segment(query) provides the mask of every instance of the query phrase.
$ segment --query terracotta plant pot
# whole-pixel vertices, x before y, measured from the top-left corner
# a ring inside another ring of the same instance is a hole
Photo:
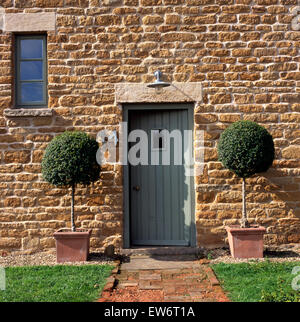
[[[258,227],[242,228],[238,226],[227,226],[226,228],[228,235],[228,239],[231,253],[232,257],[237,258],[263,258],[263,236],[266,230],[265,228],[260,226]]]
[[[88,257],[89,253],[89,249],[91,230],[85,231],[78,231],[74,232],[68,231],[62,231],[60,230],[54,233],[54,237],[56,240],[56,246],[57,262],[60,263],[65,262],[69,262],[86,261]]]

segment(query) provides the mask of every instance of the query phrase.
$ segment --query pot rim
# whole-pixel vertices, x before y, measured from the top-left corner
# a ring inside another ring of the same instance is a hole
[[[225,226],[226,231],[229,233],[229,232],[233,234],[263,234],[266,232],[266,228],[262,226],[255,226],[247,228],[241,228],[240,226],[236,225],[231,225],[229,226]]]
[[[75,232],[68,230],[69,231],[65,231],[66,228],[61,228],[63,229],[60,229],[53,234],[54,238],[77,238],[88,237],[91,235],[92,229],[88,229],[83,231],[75,231]]]

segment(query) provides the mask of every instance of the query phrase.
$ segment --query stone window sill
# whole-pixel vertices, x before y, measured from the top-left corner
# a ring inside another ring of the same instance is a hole
[[[4,112],[4,116],[9,117],[48,117],[53,115],[53,110],[48,108],[44,108],[36,109],[38,108],[33,109],[25,108],[27,109],[23,109],[19,108],[21,109],[5,109]]]

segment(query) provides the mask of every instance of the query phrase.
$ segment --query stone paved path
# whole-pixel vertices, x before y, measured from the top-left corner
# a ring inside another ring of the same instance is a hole
[[[118,302],[125,301],[130,301],[141,302],[145,301],[158,302],[223,302],[228,300],[212,271],[207,265],[201,264],[201,262],[190,256],[157,256],[153,258],[146,256],[130,257],[130,262],[122,264],[119,272],[115,277],[118,283],[112,292],[102,292],[102,300]]]

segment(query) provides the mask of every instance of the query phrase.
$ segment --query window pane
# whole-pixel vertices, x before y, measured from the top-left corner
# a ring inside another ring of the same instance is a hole
[[[43,80],[43,62],[41,61],[22,61],[20,65],[20,79],[23,80]]]
[[[21,41],[20,39],[21,49],[21,55],[20,55],[22,59],[39,58],[43,58],[43,39],[22,39]]]
[[[21,83],[21,104],[25,104],[31,102],[41,102],[44,100],[43,93],[43,83],[38,83],[34,82],[36,83]]]

